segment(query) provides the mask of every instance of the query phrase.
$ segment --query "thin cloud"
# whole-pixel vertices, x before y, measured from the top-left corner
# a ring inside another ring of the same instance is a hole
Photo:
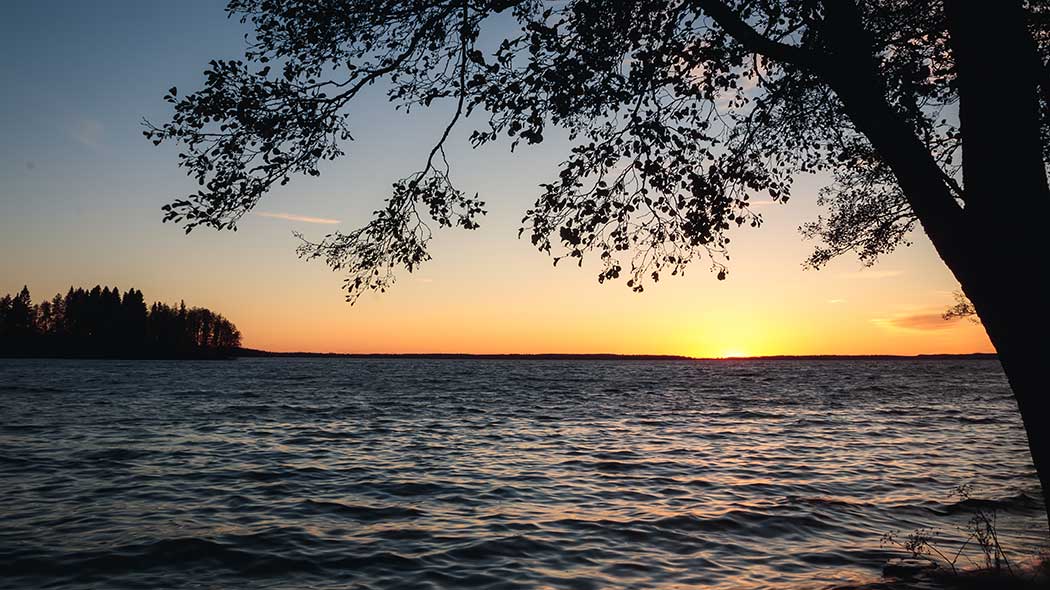
[[[280,212],[256,212],[255,215],[262,217],[292,221],[316,224],[339,224],[342,220],[306,216]]]
[[[916,314],[906,315],[889,318],[878,318],[870,321],[883,328],[913,331],[940,331],[952,328],[956,326],[958,319],[944,319],[943,315],[939,313],[918,313]]]
[[[757,200],[749,201],[749,207],[764,207],[773,205],[776,203],[771,199],[763,199],[761,200]]]
[[[860,271],[840,274],[839,276],[843,278],[860,279],[868,279],[872,280],[890,278],[900,276],[904,274],[902,270],[882,270],[864,271]]]
[[[844,303],[847,301],[844,299],[829,299],[826,303],[833,304],[839,304]]]

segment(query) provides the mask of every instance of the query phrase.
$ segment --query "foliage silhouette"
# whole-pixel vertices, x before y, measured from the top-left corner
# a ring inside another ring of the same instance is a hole
[[[979,322],[976,311],[971,303],[962,292],[957,291],[953,293],[955,303],[942,314],[943,319],[948,320],[963,318],[975,323]]]
[[[150,358],[219,358],[229,356],[239,348],[241,336],[236,327],[221,315],[204,308],[187,308],[184,302],[177,307],[155,302],[148,310],[141,290],[130,289],[121,296],[119,289],[97,286],[90,290],[70,288],[64,297],[59,294],[34,306],[26,286],[15,296],[8,295],[0,299],[0,356],[33,357]]]
[[[912,559],[926,560],[937,567],[949,569],[954,576],[960,574],[964,558],[977,572],[998,574],[1007,573],[1011,576],[1020,575],[1021,571],[1016,571],[1000,542],[997,526],[998,512],[994,501],[983,500],[975,496],[973,483],[957,486],[950,496],[960,499],[959,505],[970,508],[971,514],[965,525],[957,528],[963,535],[963,540],[957,543],[957,547],[940,546],[941,538],[937,531],[925,528],[916,529],[904,537],[895,532],[884,534],[881,545],[905,550]]]
[[[555,3],[536,0],[230,0],[228,14],[255,28],[244,60],[210,62],[202,89],[181,97],[173,87],[165,98],[174,105],[173,119],[159,126],[146,122],[148,139],[182,143],[180,163],[202,188],[165,206],[165,220],[195,227],[233,228],[270,188],[298,174],[318,175],[322,161],[336,159],[351,136],[347,107],[364,88],[382,80],[397,108],[428,107],[447,100],[454,114],[419,170],[394,184],[392,195],[363,229],[301,243],[299,254],[347,272],[347,298],[352,302],[368,289],[388,289],[398,267],[411,271],[427,260],[432,225],[475,228],[485,203],[454,186],[444,149],[452,128],[477,111],[487,120],[470,137],[476,147],[506,136],[512,145],[542,143],[549,125],[566,129],[575,147],[522,220],[533,245],[558,260],[595,254],[602,263],[598,281],[621,278],[635,291],[703,257],[722,280],[726,278],[730,228],[762,224],[751,205],[756,196],[784,203],[798,174],[824,173],[833,179],[819,198],[830,212],[800,229],[819,243],[807,263],[817,268],[842,253],[855,253],[866,265],[907,241],[910,231],[920,225],[959,282],[994,344],[1017,399],[1044,489],[1050,489],[1050,403],[1042,370],[1050,321],[1030,314],[1045,301],[1043,242],[1048,190],[1050,11],[1045,2],[1006,0],[992,4],[960,0],[671,0],[573,0]],[[481,40],[483,28],[513,23],[514,34],[491,48]]]

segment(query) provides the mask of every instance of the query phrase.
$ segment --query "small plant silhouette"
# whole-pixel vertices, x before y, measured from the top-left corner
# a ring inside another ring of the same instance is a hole
[[[1000,543],[996,527],[997,512],[993,504],[988,509],[977,503],[974,508],[974,513],[966,525],[962,530],[968,533],[968,537],[962,548],[972,541],[976,543],[982,552],[984,568],[1000,573],[1004,565],[1009,573],[1013,573],[1012,567]],[[973,484],[962,484],[952,494],[965,501],[973,500]]]
[[[975,568],[996,573],[1002,573],[1004,568],[1010,575],[1015,574],[1010,562],[1002,547],[996,526],[997,522],[997,511],[994,504],[986,504],[974,497],[974,486],[968,483],[958,486],[948,496],[972,505],[973,514],[964,526],[960,526],[959,530],[967,537],[953,554],[950,550],[943,550],[935,543],[938,534],[934,529],[926,528],[917,529],[906,536],[900,537],[897,532],[888,533],[882,537],[882,547],[892,546],[900,548],[908,552],[912,558],[927,560],[939,566],[946,566],[955,574],[959,574],[959,561],[964,558]],[[976,556],[966,552],[967,547],[976,547],[980,553]]]

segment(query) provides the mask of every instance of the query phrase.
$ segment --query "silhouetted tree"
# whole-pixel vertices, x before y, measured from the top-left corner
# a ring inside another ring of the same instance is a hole
[[[0,338],[6,338],[7,334],[7,320],[12,304],[12,298],[10,295],[6,295],[2,298],[0,298]]]
[[[143,293],[131,288],[121,296],[118,288],[97,286],[90,291],[70,288],[65,297],[58,295],[33,307],[27,286],[15,297],[8,295],[0,299],[0,356],[71,356],[139,358],[146,357],[211,357],[228,356],[241,346],[241,336],[235,325],[220,315],[204,308],[187,308],[183,302],[178,311],[164,304],[154,303],[148,312]]]
[[[12,298],[10,307],[7,311],[5,321],[5,334],[17,340],[27,340],[34,334],[36,314],[32,304],[31,295],[26,285],[18,294]]]
[[[956,302],[945,311],[942,315],[945,320],[964,318],[976,323],[978,320],[975,309],[967,297],[961,291],[957,291],[952,294]]]
[[[52,333],[55,319],[51,301],[42,301],[37,307],[37,311],[36,324],[35,328],[36,332],[42,335],[46,335]]]
[[[124,348],[130,350],[141,349],[146,344],[148,312],[143,294],[140,290],[130,289],[123,296],[120,306],[118,338]]]
[[[169,139],[184,144],[179,164],[202,185],[199,191],[164,207],[166,221],[230,229],[271,187],[299,174],[319,175],[320,161],[336,159],[350,136],[347,105],[365,88],[382,80],[398,108],[427,107],[447,99],[453,115],[418,171],[395,183],[390,198],[364,228],[301,244],[300,254],[348,271],[347,296],[351,302],[365,289],[387,289],[398,266],[413,270],[428,258],[429,224],[475,228],[484,203],[454,186],[443,148],[452,128],[473,112],[484,111],[488,120],[470,136],[476,146],[507,136],[514,144],[543,142],[548,124],[565,128],[574,145],[556,178],[548,183],[522,222],[534,245],[560,259],[595,252],[603,264],[599,281],[621,277],[636,291],[704,254],[720,279],[725,278],[729,228],[762,223],[750,204],[757,195],[786,202],[795,175],[820,172],[833,179],[819,198],[830,212],[802,230],[822,242],[808,261],[814,267],[849,251],[868,263],[906,241],[909,231],[920,224],[980,316],[1014,390],[1044,489],[1050,490],[1050,399],[1043,375],[1050,321],[1032,313],[1046,299],[1044,245],[1048,191],[1050,13],[1045,2],[1014,0],[986,3],[963,0],[654,0],[541,2],[537,0],[230,0],[227,12],[255,28],[244,60],[210,62],[202,89],[180,98],[173,87],[165,98],[175,106],[171,122],[144,131],[156,144]],[[487,25],[516,32],[499,44],[480,41]]]
[[[36,345],[37,335],[37,319],[39,315],[39,310],[33,306],[29,288],[25,285],[20,292],[14,296],[7,295],[0,302],[0,347],[0,351],[6,351],[16,348],[31,348]]]

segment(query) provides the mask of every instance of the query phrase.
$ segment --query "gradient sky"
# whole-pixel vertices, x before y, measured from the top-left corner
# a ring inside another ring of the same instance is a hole
[[[241,57],[244,28],[226,19],[219,0],[35,1],[6,4],[0,31],[0,294],[29,285],[36,300],[74,286],[104,284],[141,288],[148,299],[204,306],[223,313],[241,328],[246,346],[283,351],[538,353],[606,352],[721,356],[729,354],[828,354],[972,352],[993,350],[979,324],[939,319],[957,285],[923,236],[868,270],[845,256],[822,271],[802,270],[802,262],[812,247],[799,236],[797,226],[820,213],[815,203],[820,178],[800,178],[789,205],[763,205],[764,227],[734,233],[730,277],[719,283],[701,261],[683,278],[670,278],[635,295],[621,281],[599,286],[594,265],[552,267],[550,259],[516,237],[519,219],[566,153],[566,141],[556,138],[510,155],[506,143],[471,151],[464,140],[471,122],[461,128],[449,152],[457,185],[482,194],[490,209],[480,231],[441,231],[432,243],[433,260],[411,276],[404,273],[391,293],[365,296],[352,308],[343,301],[340,276],[320,263],[297,260],[293,229],[315,238],[335,229],[348,230],[364,222],[387,194],[392,181],[418,169],[449,113],[443,107],[407,116],[393,111],[378,89],[354,105],[349,156],[326,165],[320,178],[300,178],[268,196],[235,233],[201,229],[186,237],[179,227],[161,223],[160,206],[197,188],[176,166],[177,146],[154,147],[140,135],[142,117],[163,123],[170,110],[160,97],[174,84],[184,93],[199,86],[208,59]]]

